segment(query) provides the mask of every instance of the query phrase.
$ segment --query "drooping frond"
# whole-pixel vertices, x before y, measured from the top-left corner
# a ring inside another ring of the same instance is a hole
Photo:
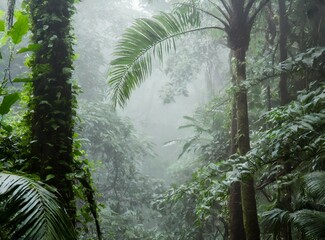
[[[308,239],[325,239],[325,213],[321,211],[306,209],[302,209],[295,211],[291,213],[282,209],[276,208],[269,211],[263,213],[262,220],[262,225],[267,232],[274,233],[279,232],[282,226],[286,225],[290,222]],[[306,192],[312,195],[313,198],[320,200],[322,204],[324,204],[325,194],[324,186],[325,186],[325,172],[313,172],[304,176],[304,181],[306,185]]]
[[[306,237],[306,239],[325,239],[325,214],[324,212],[316,211],[305,209],[298,211],[291,214],[292,219],[293,223]]]
[[[56,240],[58,239],[69,240],[77,239],[72,225],[66,213],[59,203],[57,198],[54,194],[43,187],[37,182],[22,176],[4,173],[0,173],[0,231],[3,238],[7,239]]]
[[[304,209],[291,213],[288,211],[276,208],[263,213],[262,220],[262,225],[267,232],[271,232],[276,233],[280,231],[281,227],[286,225],[290,222],[301,232],[306,236],[306,239],[325,239],[325,216],[324,212],[317,211],[306,209]]]
[[[194,8],[197,11],[202,13],[206,15],[214,18],[220,22],[225,28],[223,29],[227,30],[229,29],[229,25],[230,17],[219,5],[212,2],[210,2],[212,5],[213,6],[217,9],[218,13],[220,13],[223,15],[224,19],[223,19],[217,15],[200,7],[195,5],[192,3],[178,3],[177,5],[186,7],[190,8]]]
[[[162,61],[163,59],[163,54],[175,48],[175,39],[180,36],[187,33],[201,30],[212,29],[222,29],[219,27],[200,27],[200,19],[199,12],[192,7],[177,8],[173,13],[162,13],[150,19],[143,18],[136,20],[132,26],[128,28],[117,45],[114,53],[115,59],[110,63],[109,80],[109,84],[112,88],[112,99],[116,107],[118,103],[122,108],[130,96],[131,91],[141,84],[152,71],[152,56],[157,57]]]
[[[313,172],[311,173],[304,176],[304,177],[307,188],[306,189],[309,193],[316,197],[320,200],[325,204],[325,187],[324,189],[325,183],[325,172]]]
[[[288,211],[277,208],[272,209],[272,210],[264,212],[262,216],[262,221],[261,225],[262,225],[266,232],[278,232],[281,228],[281,226],[286,225],[290,220],[290,214]]]

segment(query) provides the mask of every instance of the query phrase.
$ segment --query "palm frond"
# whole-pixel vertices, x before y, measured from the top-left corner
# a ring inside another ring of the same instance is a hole
[[[262,216],[262,220],[261,224],[265,231],[269,233],[278,233],[281,228],[281,226],[286,225],[290,220],[290,212],[277,208],[272,209],[272,210],[264,212]]]
[[[305,209],[294,212],[294,213],[290,214],[293,221],[293,224],[305,235],[307,239],[325,239],[325,213],[323,212]]]
[[[0,232],[8,239],[52,240],[61,239],[71,240],[76,239],[76,234],[67,214],[61,206],[55,194],[44,188],[40,183],[25,177],[12,174],[0,173]]]
[[[110,63],[109,80],[109,84],[112,88],[112,99],[115,106],[118,104],[123,107],[130,96],[132,90],[139,86],[152,71],[152,56],[157,57],[161,62],[163,59],[163,54],[173,49],[175,50],[175,39],[187,33],[201,30],[214,29],[222,29],[218,27],[200,27],[200,23],[199,12],[192,7],[183,7],[169,14],[165,13],[155,16],[151,19],[137,19],[132,26],[128,28],[117,45],[114,53],[115,59]]]
[[[325,187],[324,189],[325,183],[325,172],[312,172],[312,173],[305,175],[304,178],[307,188],[306,189],[309,193],[321,200],[323,202],[325,202]]]

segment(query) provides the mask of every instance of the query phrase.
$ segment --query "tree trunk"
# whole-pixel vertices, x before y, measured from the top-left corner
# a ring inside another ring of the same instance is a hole
[[[289,29],[288,22],[288,17],[287,19],[285,0],[278,0],[279,8],[280,29],[279,52],[280,50],[280,62],[286,61],[287,57],[287,38]],[[282,106],[286,105],[289,101],[288,91],[287,86],[287,73],[283,71],[280,74],[279,90],[280,100],[280,105]]]
[[[15,9],[16,0],[8,0],[7,3],[7,9],[6,20],[7,30],[8,32],[11,28],[13,24],[14,11]]]
[[[73,40],[70,34],[70,20],[72,13],[72,7],[73,1],[63,0],[51,0],[45,1],[37,0],[33,0],[29,3],[32,23],[33,43],[39,44],[40,49],[34,54],[32,63],[33,85],[33,96],[31,104],[32,112],[31,120],[32,130],[32,147],[31,149],[33,158],[30,167],[30,172],[39,174],[41,179],[57,189],[61,196],[64,205],[72,221],[75,221],[76,208],[74,202],[73,183],[67,175],[73,173],[72,139],[73,134],[72,88],[70,80],[72,69],[72,48],[71,43]]]
[[[325,20],[324,22],[325,16],[325,2],[322,0],[311,0],[310,2],[309,0],[305,6],[307,6],[307,14],[311,28],[312,32],[312,36],[313,45],[316,46],[325,46],[325,33],[324,35],[325,29]]]
[[[230,217],[229,222],[229,239],[232,240],[245,240],[246,238],[245,230],[244,228],[243,215],[241,199],[241,185],[239,181],[236,181],[231,184],[230,188],[229,213]]]
[[[243,84],[246,79],[246,52],[248,48],[250,40],[251,24],[249,21],[249,11],[246,12],[245,1],[239,0],[230,0],[232,10],[229,21],[229,30],[227,30],[228,36],[228,46],[233,50],[235,61],[235,69],[234,73],[235,81],[235,98],[237,121],[237,135],[236,137],[239,154],[243,156],[250,150],[249,128],[247,98],[247,91]],[[257,216],[254,182],[253,177],[249,175],[250,176],[244,176],[241,183],[241,198],[243,217],[244,226],[247,240],[260,240],[260,234]]]
[[[245,61],[246,57],[246,49],[240,48],[235,52],[236,70],[236,87],[239,89],[236,93],[237,117],[237,124],[238,132],[237,130],[238,148],[239,154],[243,156],[250,150],[249,127],[248,115],[247,92],[246,88],[242,84],[245,79],[246,81],[246,65]],[[241,195],[243,214],[244,224],[246,235],[247,240],[256,240],[260,239],[260,234],[258,222],[256,204],[254,182],[253,176],[248,174],[242,177],[241,191]]]
[[[241,200],[241,185],[239,181],[231,183],[230,189],[229,210],[229,240],[245,240],[246,236],[244,227],[242,207]],[[237,143],[237,115],[236,98],[232,105],[231,128],[231,136],[230,155],[236,154],[238,146]],[[236,77],[234,74],[232,78],[233,82],[234,87],[235,85]],[[231,56],[234,54],[232,52]],[[231,69],[231,70],[233,74],[233,70]]]
[[[287,17],[285,0],[278,0],[279,9],[280,31],[279,52],[280,50],[280,62],[286,61],[287,57],[287,37],[289,33],[288,17]],[[287,72],[281,72],[280,77],[279,87],[280,103],[281,106],[287,105],[289,102],[289,97],[287,85]],[[291,189],[289,185],[279,191],[279,200],[281,204],[285,210],[291,211]],[[284,240],[292,240],[291,231],[291,224],[289,223],[281,228],[281,234]],[[284,169],[286,173],[291,173],[291,165],[289,162],[285,162],[286,159],[284,159]]]

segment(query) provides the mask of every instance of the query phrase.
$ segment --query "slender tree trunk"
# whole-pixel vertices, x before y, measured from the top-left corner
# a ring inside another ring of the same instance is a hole
[[[279,23],[280,31],[279,49],[280,53],[280,62],[284,62],[287,58],[287,38],[289,31],[288,19],[286,11],[286,0],[278,0],[279,10],[279,15],[280,25]],[[287,79],[288,77],[286,72],[281,72],[280,75],[279,89],[280,101],[280,105],[283,106],[289,103],[289,97],[287,83]],[[280,197],[279,195],[281,205],[287,210],[290,211],[291,209],[291,190],[290,186],[286,186],[279,191]],[[291,231],[291,224],[289,223],[281,228],[281,234],[284,240],[292,240]],[[291,173],[291,165],[289,162],[285,162],[284,158],[284,168],[286,173]]]
[[[236,181],[231,184],[230,188],[229,211],[230,219],[229,217],[230,240],[245,240],[246,238],[243,219],[243,214],[241,200],[241,185],[239,181]],[[232,114],[231,137],[231,154],[235,154],[237,151],[237,144],[236,140],[237,132],[237,112],[236,105],[234,102],[233,107]]]
[[[238,181],[231,183],[230,190],[229,211],[230,211],[229,228],[229,234],[230,240],[245,240],[246,238],[243,219],[243,214],[241,200],[241,185],[239,181]]]
[[[32,154],[34,158],[30,167],[30,172],[39,174],[42,180],[56,188],[62,197],[62,201],[72,221],[75,221],[76,210],[74,201],[73,184],[71,179],[68,175],[73,173],[73,162],[72,149],[73,127],[72,88],[70,80],[72,69],[72,48],[71,43],[73,39],[70,34],[70,20],[72,13],[73,0],[32,0],[29,4],[31,14],[32,30],[33,35],[32,39],[34,43],[39,44],[40,48],[34,55],[32,63],[33,85],[33,96],[31,104],[32,112],[31,120],[32,128]]]
[[[235,52],[236,70],[236,87],[240,89],[238,91],[236,94],[237,116],[238,140],[238,150],[240,155],[244,156],[250,149],[249,129],[247,96],[247,92],[246,88],[242,86],[242,82],[246,79],[246,65],[245,61],[246,57],[246,49],[240,48]],[[257,210],[256,205],[254,180],[252,175],[247,174],[242,178],[241,189],[241,197],[243,213],[244,224],[246,235],[247,240],[260,240],[260,233],[257,215]]]
[[[285,0],[278,0],[279,9],[280,25],[280,37],[279,44],[280,58],[280,62],[286,61],[287,57],[287,39],[289,28],[288,24],[288,20],[286,12],[286,7]],[[287,84],[287,73],[283,71],[280,74],[279,90],[280,100],[280,105],[282,106],[286,105],[289,101],[288,91]]]
[[[308,7],[307,8],[306,10],[309,21],[309,23],[311,27],[311,35],[313,43],[313,46],[325,46],[325,16],[325,2],[322,0],[312,0],[310,1],[306,1],[308,2],[304,5]]]
[[[13,24],[13,20],[15,7],[16,0],[8,0],[7,3],[7,9],[6,20],[7,30],[9,31],[11,28]]]
[[[231,183],[230,189],[229,210],[229,240],[245,240],[246,238],[243,219],[243,214],[241,200],[241,185],[239,181]],[[232,105],[231,128],[231,137],[230,154],[236,154],[238,146],[237,143],[237,115],[236,98]],[[233,82],[233,85],[235,85],[236,77],[234,74],[232,78]],[[233,56],[233,53],[230,55]],[[233,68],[231,71],[233,72]]]
[[[249,21],[248,13],[245,6],[245,1],[239,0],[230,0],[232,10],[229,21],[229,30],[227,30],[228,36],[228,45],[234,54],[235,68],[234,74],[235,78],[235,98],[237,121],[237,135],[236,137],[238,150],[239,154],[243,156],[250,150],[249,127],[248,116],[247,91],[243,84],[246,79],[246,52],[248,49],[250,38],[251,25]],[[241,184],[241,200],[245,232],[247,240],[260,240],[260,235],[257,214],[255,195],[254,181],[252,176],[248,175],[243,177]]]

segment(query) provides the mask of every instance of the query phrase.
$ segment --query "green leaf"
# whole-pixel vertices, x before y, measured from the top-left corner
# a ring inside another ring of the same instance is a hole
[[[12,132],[13,128],[9,125],[1,123],[1,127],[6,131],[9,133]]]
[[[7,95],[4,97],[0,106],[0,114],[3,115],[7,114],[10,110],[11,107],[15,102],[19,100],[20,97],[18,92]]]
[[[1,39],[0,37],[0,47],[2,47],[6,44],[8,39],[8,35],[4,35]]]
[[[47,175],[45,181],[47,181],[56,177],[52,174],[48,174],[50,175]]]
[[[16,78],[11,82],[21,82],[25,83],[27,82],[31,82],[34,80],[31,78]]]
[[[39,44],[30,44],[26,47],[22,48],[16,52],[19,53],[24,53],[29,51],[36,52],[40,49],[41,45]]]
[[[60,126],[55,123],[51,124],[51,127],[56,131]]]
[[[20,12],[16,12],[15,16],[17,20],[16,21],[8,33],[8,34],[11,38],[13,43],[16,44],[20,43],[21,42],[24,35],[28,32],[29,28],[29,21],[28,16]]]
[[[3,31],[1,32],[5,31],[5,22],[2,20],[0,20],[0,31]]]

